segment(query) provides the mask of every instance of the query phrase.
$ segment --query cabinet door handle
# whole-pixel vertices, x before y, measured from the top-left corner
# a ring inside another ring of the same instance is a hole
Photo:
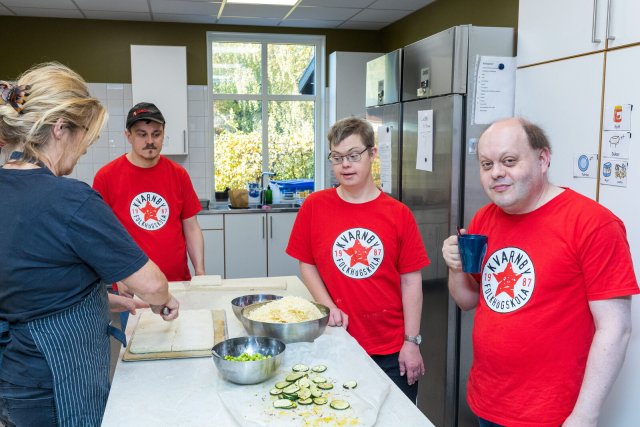
[[[262,238],[265,239],[265,218],[263,215],[262,222]]]
[[[611,18],[612,12],[611,14],[612,6],[612,0],[608,0],[607,14],[606,33],[606,39],[610,41],[611,41],[615,40],[615,36],[611,35]]]
[[[187,153],[187,145],[186,130],[183,130],[183,153]]]
[[[596,36],[597,16],[598,8],[598,0],[594,0],[593,3],[592,25],[592,43],[600,43],[602,39],[596,38]]]
[[[270,229],[270,238],[273,239],[273,217],[270,217],[270,221],[269,225]]]

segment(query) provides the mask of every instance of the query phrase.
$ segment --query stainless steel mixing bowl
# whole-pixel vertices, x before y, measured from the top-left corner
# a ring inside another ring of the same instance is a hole
[[[329,315],[329,308],[316,302],[311,302],[322,312],[323,317],[314,320],[292,323],[271,323],[253,320],[247,317],[251,311],[270,302],[262,302],[253,304],[242,309],[241,314],[241,321],[247,332],[251,335],[267,336],[279,339],[285,343],[300,342],[312,342],[324,332],[328,323]]]
[[[222,377],[227,380],[239,384],[254,384],[262,382],[274,375],[279,367],[285,350],[286,346],[282,341],[269,337],[253,336],[228,339],[217,344],[213,347],[212,352],[213,359],[216,366]],[[237,361],[225,360],[223,357],[228,355],[237,357],[246,352],[249,354],[259,353],[263,355],[272,357],[266,359],[253,361]]]
[[[239,320],[241,320],[241,310],[245,307],[255,303],[280,299],[282,298],[282,296],[270,294],[252,294],[250,295],[246,295],[235,298],[231,302],[232,308],[234,313]]]

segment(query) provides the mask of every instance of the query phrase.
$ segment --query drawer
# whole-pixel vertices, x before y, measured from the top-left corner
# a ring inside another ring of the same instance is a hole
[[[197,219],[200,225],[201,229],[218,229],[222,230],[224,227],[223,219],[223,215],[219,214],[204,214],[202,215],[198,215]]]

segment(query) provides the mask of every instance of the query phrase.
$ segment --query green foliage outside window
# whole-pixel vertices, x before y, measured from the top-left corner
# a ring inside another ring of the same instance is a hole
[[[272,98],[263,104],[258,96],[247,99],[218,99],[214,97],[214,164],[215,186],[217,192],[228,188],[244,188],[248,182],[259,181],[262,170],[262,108],[268,108],[268,158],[269,170],[277,173],[273,179],[280,180],[300,178],[314,178],[314,161],[315,119],[314,102],[310,100],[276,100]],[[261,78],[260,43],[223,43],[215,42],[213,46],[213,89],[215,94],[259,95]],[[298,82],[305,69],[314,56],[314,47],[305,45],[268,44],[268,79],[269,95],[298,95]]]

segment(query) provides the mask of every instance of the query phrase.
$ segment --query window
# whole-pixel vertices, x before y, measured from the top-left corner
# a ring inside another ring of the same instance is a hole
[[[214,157],[213,162],[215,191],[221,191],[227,188],[245,188],[249,182],[259,182],[262,171],[276,172],[275,180],[321,177],[322,157],[321,142],[322,105],[324,82],[324,36],[310,36],[219,33],[208,33],[209,59],[209,85],[212,103]]]

